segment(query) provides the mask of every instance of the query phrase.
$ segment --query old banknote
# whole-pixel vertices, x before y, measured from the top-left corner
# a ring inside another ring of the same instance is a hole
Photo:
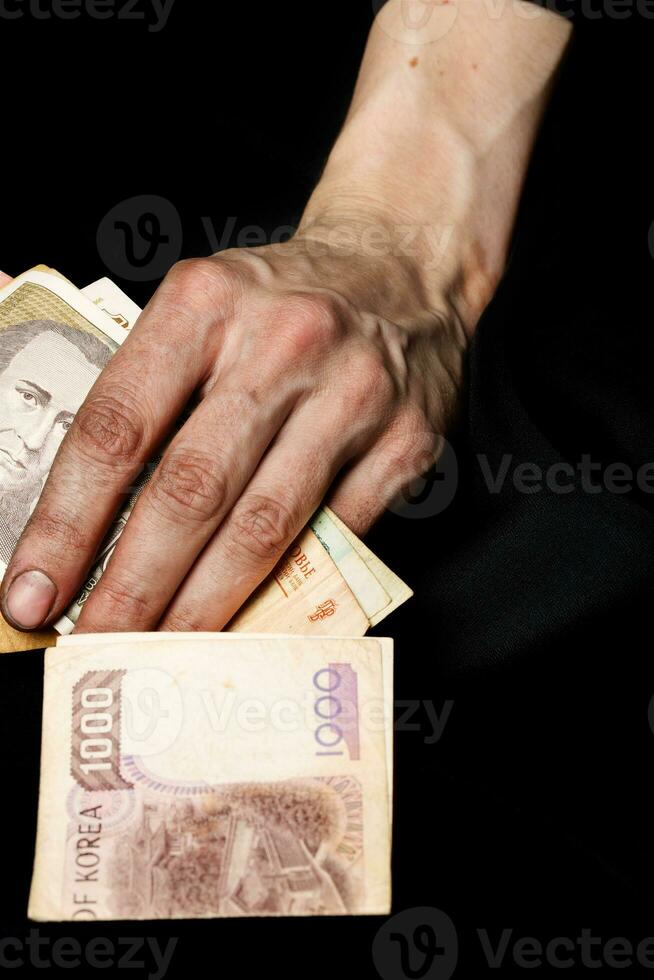
[[[390,598],[390,603],[370,617],[370,626],[377,626],[393,612],[411,598],[414,594],[412,589],[374,554],[328,507],[324,509],[330,520],[340,531],[363,561],[370,572],[387,592]]]
[[[4,572],[19,537],[37,501],[57,451],[76,413],[94,382],[124,338],[124,330],[63,278],[38,268],[8,283],[0,293],[0,578]],[[0,648],[5,651],[37,648],[53,641],[49,634],[28,637],[11,630],[3,621],[0,631]]]
[[[142,311],[113,281],[105,277],[83,288],[81,292],[123,329],[129,333],[137,321]]]
[[[390,640],[241,636],[234,634],[195,638],[125,637],[119,642],[84,644],[75,639],[46,654],[43,742],[37,847],[29,913],[37,921],[227,917],[244,916],[387,914],[390,902],[390,737],[389,684],[392,650]]]

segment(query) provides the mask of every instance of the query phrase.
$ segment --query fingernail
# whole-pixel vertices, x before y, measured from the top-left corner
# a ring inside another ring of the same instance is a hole
[[[32,630],[42,625],[47,618],[54,604],[58,590],[55,585],[45,573],[37,570],[31,570],[20,574],[11,584],[4,600],[4,607],[9,619],[21,629]]]

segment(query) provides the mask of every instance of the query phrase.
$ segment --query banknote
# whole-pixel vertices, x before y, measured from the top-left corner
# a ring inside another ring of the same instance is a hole
[[[389,605],[391,601],[390,596],[371,572],[351,543],[332,519],[326,509],[321,509],[310,522],[311,529],[337,566],[341,574],[352,590],[369,621]]]
[[[414,594],[412,589],[374,554],[338,517],[335,513],[328,508],[324,509],[330,519],[341,532],[362,559],[371,573],[390,596],[390,604],[370,617],[370,625],[374,627],[378,625],[393,612],[411,598]]]
[[[129,332],[135,325],[142,311],[113,281],[105,277],[83,288],[81,292],[123,329]]]
[[[95,380],[123,340],[125,333],[105,314],[62,277],[39,267],[9,282],[0,291],[0,579],[4,573],[19,537],[35,506],[55,455],[75,414]],[[35,649],[54,643],[54,634],[26,635],[12,630],[3,620],[0,626],[0,648],[4,651]]]
[[[325,634],[356,637],[365,635],[371,623],[339,569],[312,530],[307,528],[287,553],[274,571],[226,627],[227,631],[260,633],[265,632],[306,635]]]
[[[36,921],[69,921],[230,917],[388,914],[390,903],[390,782],[388,689],[390,641],[320,637],[264,637],[232,634],[172,639],[129,637],[120,642],[83,644],[74,640],[46,654],[41,778],[37,843],[29,916]]]
[[[104,277],[78,290],[83,295],[99,308],[117,325],[124,331],[130,332],[143,311],[109,278]],[[32,268],[29,272],[41,272],[59,279],[67,283],[74,289],[74,284],[57,270],[46,265],[39,265]],[[0,281],[0,286],[5,285],[5,281]]]

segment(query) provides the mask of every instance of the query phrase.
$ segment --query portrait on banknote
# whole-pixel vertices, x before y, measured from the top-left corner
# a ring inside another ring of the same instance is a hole
[[[60,445],[90,389],[113,353],[113,347],[82,323],[72,323],[71,310],[54,296],[32,285],[21,288],[33,294],[22,298],[19,318],[11,318],[11,303],[3,303],[0,309],[0,569],[4,570],[39,496]],[[34,307],[34,318],[25,319],[32,311]]]

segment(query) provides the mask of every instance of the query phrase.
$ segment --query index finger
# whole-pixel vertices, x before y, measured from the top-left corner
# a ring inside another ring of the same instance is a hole
[[[96,381],[63,442],[35,510],[20,539],[3,580],[1,600],[4,615],[17,629],[32,630],[57,619],[63,613],[80,587],[115,513],[144,467],[169,432],[214,359],[221,331],[215,330],[216,312],[225,307],[226,282],[214,263],[209,271],[207,262],[182,263],[167,277],[126,341]]]

